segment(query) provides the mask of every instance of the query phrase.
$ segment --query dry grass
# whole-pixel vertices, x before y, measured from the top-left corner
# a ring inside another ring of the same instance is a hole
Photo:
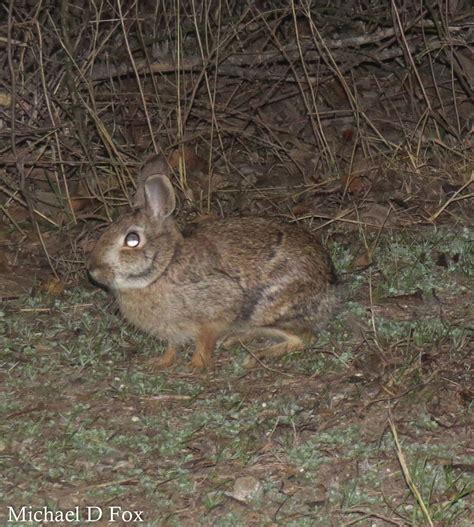
[[[225,214],[245,211],[287,215],[293,218],[336,219],[352,210],[352,221],[361,221],[356,212],[367,203],[382,201],[404,217],[404,222],[433,222],[462,217],[463,201],[472,197],[472,94],[473,62],[468,2],[450,2],[437,6],[426,3],[356,5],[348,2],[339,6],[305,2],[253,3],[227,2],[83,3],[64,0],[47,4],[11,3],[4,7],[5,23],[0,28],[0,46],[5,49],[0,100],[2,115],[1,157],[1,207],[5,223],[22,235],[29,223],[40,240],[52,270],[61,274],[81,267],[83,229],[115,216],[118,207],[130,203],[136,168],[148,153],[161,150],[168,155],[182,193],[183,212]],[[57,251],[57,237],[43,235],[53,230],[69,233],[70,257],[64,258],[64,243]]]

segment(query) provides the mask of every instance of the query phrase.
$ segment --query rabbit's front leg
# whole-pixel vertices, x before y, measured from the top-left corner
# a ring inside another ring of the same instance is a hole
[[[168,345],[165,352],[162,356],[153,358],[148,361],[148,368],[153,371],[159,371],[170,367],[174,364],[177,352],[177,347],[170,345]]]
[[[196,338],[196,347],[191,360],[191,368],[201,369],[205,368],[208,369],[213,367],[213,353],[217,340],[218,332],[213,326],[202,326],[199,331]]]

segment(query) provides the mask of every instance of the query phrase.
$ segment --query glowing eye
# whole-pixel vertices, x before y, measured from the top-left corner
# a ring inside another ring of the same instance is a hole
[[[140,243],[140,239],[139,235],[135,232],[131,232],[126,235],[125,240],[125,245],[128,247],[133,248],[137,247]]]

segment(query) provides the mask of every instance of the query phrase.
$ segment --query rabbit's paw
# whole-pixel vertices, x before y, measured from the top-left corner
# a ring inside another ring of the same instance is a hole
[[[159,357],[155,357],[147,361],[147,369],[154,371],[160,371],[166,369],[170,367],[174,364],[177,352],[176,348],[169,346],[163,355]]]
[[[206,369],[212,369],[213,365],[213,361],[212,357],[206,356],[202,356],[195,352],[192,357],[191,361],[190,362],[190,368],[193,369],[201,370]]]

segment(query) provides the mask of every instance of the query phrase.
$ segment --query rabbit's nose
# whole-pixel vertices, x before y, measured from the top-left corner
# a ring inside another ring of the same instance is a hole
[[[100,266],[93,262],[88,261],[86,264],[87,271],[89,276],[93,277],[98,274],[100,273]]]
[[[113,273],[109,267],[105,265],[98,264],[95,262],[87,262],[87,271],[88,277],[92,284],[107,291],[109,287],[113,281]]]
[[[100,267],[96,262],[89,258],[86,263],[87,274],[90,281],[95,282],[93,283],[97,282],[96,278],[100,273]]]
[[[102,288],[106,287],[109,283],[111,279],[111,270],[109,266],[100,261],[95,252],[94,251],[88,255],[86,262],[87,273],[90,281],[95,285]]]
[[[99,267],[97,262],[92,252],[91,254],[89,254],[86,260],[86,267],[88,274],[92,276],[98,267]]]

